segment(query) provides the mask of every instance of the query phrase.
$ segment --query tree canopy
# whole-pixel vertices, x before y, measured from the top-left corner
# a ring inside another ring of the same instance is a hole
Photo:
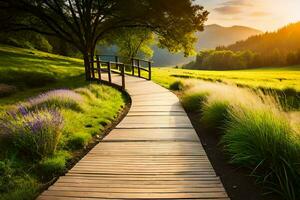
[[[105,45],[116,45],[118,48],[118,55],[128,59],[136,57],[149,58],[153,57],[153,51],[151,48],[151,44],[152,46],[155,42],[155,37],[154,33],[147,29],[135,28],[123,28],[125,29],[120,29],[120,30],[111,34],[104,44]]]
[[[142,28],[150,30],[158,35],[160,46],[167,48],[173,52],[182,51],[187,55],[193,53],[193,44],[196,40],[194,33],[203,30],[203,25],[207,18],[208,12],[201,6],[194,4],[193,0],[125,0],[28,0],[0,0],[1,17],[1,30],[9,31],[28,30],[44,34],[58,37],[71,44],[79,50],[82,54],[85,62],[86,76],[88,80],[90,75],[89,61],[94,55],[96,43],[104,38],[111,33],[123,28]]]

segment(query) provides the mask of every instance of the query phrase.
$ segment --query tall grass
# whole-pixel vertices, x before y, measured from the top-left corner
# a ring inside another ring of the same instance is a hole
[[[231,85],[227,85],[219,83],[212,83],[201,81],[193,81],[193,88],[190,83],[185,83],[189,85],[188,89],[184,89],[183,105],[190,103],[195,105],[189,105],[189,107],[198,108],[202,115],[200,122],[206,127],[217,130],[222,133],[222,142],[224,146],[224,150],[230,155],[232,163],[252,169],[255,176],[265,184],[266,188],[278,193],[284,198],[290,200],[296,200],[300,193],[300,135],[299,131],[300,113],[290,113],[284,112],[278,99],[272,95],[265,92],[256,92],[252,90]],[[192,99],[202,98],[204,92],[207,95],[204,102],[195,101]]]
[[[6,135],[6,138],[10,140],[18,151],[24,154],[29,154],[30,157],[34,159],[40,159],[49,156],[53,155],[55,151],[61,135],[62,124],[63,120],[62,116],[59,111],[55,110],[42,110],[29,112],[23,107],[20,113],[10,113],[8,112],[0,119],[1,135]]]
[[[81,95],[71,90],[65,89],[60,89],[56,90],[52,90],[48,92],[44,93],[41,94],[36,97],[29,99],[27,103],[23,106],[25,106],[30,110],[44,108],[64,108],[71,109],[77,111],[82,111],[81,103],[83,103],[83,99]]]
[[[228,119],[228,117],[230,110],[230,106],[229,102],[224,100],[225,101],[213,101],[204,103],[202,109],[202,116],[201,121],[204,127],[208,129],[209,130],[221,130]]]
[[[262,110],[242,109],[231,111],[231,119],[228,123],[226,129],[223,139],[223,143],[225,144],[225,149],[231,156],[232,163],[238,164],[243,166],[252,168],[254,174],[259,173],[268,187],[272,187],[272,189],[288,199],[296,200],[297,192],[299,196],[299,190],[300,172],[299,168],[300,160],[300,137],[296,135],[288,120],[282,115],[280,115],[269,110]]]
[[[204,103],[207,99],[207,96],[210,95],[206,92],[197,92],[193,93],[184,93],[181,101],[185,109],[189,112],[199,112],[201,109]]]
[[[176,81],[172,83],[169,85],[169,89],[176,91],[178,91],[183,90],[184,86],[184,85],[183,81],[177,80],[179,81]]]

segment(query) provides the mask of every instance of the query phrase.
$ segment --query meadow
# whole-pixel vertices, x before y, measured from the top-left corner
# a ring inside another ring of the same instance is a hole
[[[1,45],[0,50],[0,154],[0,199],[33,199],[45,185],[55,177],[63,173],[74,159],[91,143],[102,139],[105,128],[111,124],[117,117],[127,101],[127,97],[114,88],[84,81],[84,70],[81,60],[46,53],[34,50],[24,49]]]
[[[300,84],[298,67],[292,67],[283,69],[266,69],[230,71],[203,71],[163,68],[153,70],[153,80],[159,84],[172,90],[178,95],[186,111],[194,117],[197,116],[197,119],[193,119],[204,131],[220,136],[218,142],[220,147],[227,157],[227,161],[238,167],[243,167],[253,172],[249,175],[256,177],[258,183],[262,185],[265,189],[266,193],[272,192],[277,194],[281,198],[289,200],[296,200],[300,193],[299,189],[300,177],[299,165],[300,143],[300,116],[299,107],[290,107],[282,103],[280,98],[278,98],[277,93],[265,92],[265,88],[270,91],[275,90],[286,92],[290,88],[296,92],[291,95],[298,95]],[[282,79],[283,84],[281,86],[278,78]],[[298,96],[292,96],[298,100]]]
[[[292,88],[299,92],[300,92],[300,66],[290,66],[288,67],[272,68],[270,67],[254,69],[240,70],[219,71],[199,70],[194,70],[171,68],[154,68],[153,71],[154,76],[154,80],[166,87],[168,87],[169,83],[180,78],[186,79],[187,78],[207,80],[208,81],[221,82],[233,84],[237,84],[241,86],[245,86],[253,88],[264,88],[278,90],[283,90],[288,88]]]

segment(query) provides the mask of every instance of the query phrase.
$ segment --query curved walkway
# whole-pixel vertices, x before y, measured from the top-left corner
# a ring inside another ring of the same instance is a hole
[[[38,200],[63,200],[70,199],[74,200],[117,199],[204,199],[229,200],[221,182],[211,165],[190,121],[175,95],[166,89],[150,81],[126,76],[126,88],[132,99],[132,106],[128,114],[116,128],[96,146],[64,176],[60,177],[56,182],[39,196]],[[114,82],[120,82],[119,78],[114,76]]]

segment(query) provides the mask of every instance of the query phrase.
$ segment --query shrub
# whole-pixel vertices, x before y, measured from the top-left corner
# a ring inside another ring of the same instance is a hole
[[[40,161],[39,166],[39,173],[44,176],[47,177],[52,177],[55,175],[60,174],[64,172],[66,168],[66,160],[71,156],[66,152],[59,152],[52,156],[44,159]]]
[[[0,192],[8,192],[10,188],[14,186],[14,183],[12,177],[14,173],[14,170],[12,169],[11,162],[8,160],[2,160],[4,161],[0,161]]]
[[[198,92],[194,93],[187,93],[183,95],[182,99],[182,103],[185,109],[189,112],[196,112],[201,111],[201,109],[203,105],[207,98],[208,94],[207,92]]]
[[[59,90],[54,90],[41,94],[38,96],[29,100],[24,106],[28,108],[26,109],[33,110],[43,108],[65,108],[77,111],[82,111],[81,103],[83,102],[81,95],[73,91],[65,89],[57,89]]]
[[[293,130],[286,118],[270,110],[264,110],[236,109],[230,113],[231,119],[226,129],[226,133],[223,137],[222,142],[224,143],[225,149],[231,156],[232,163],[238,164],[243,166],[252,168],[258,174],[262,175],[262,179],[272,187],[274,191],[278,192],[287,199],[294,200],[300,195],[299,191],[300,185],[300,172],[299,168],[300,158],[300,138],[294,134]]]
[[[183,90],[184,86],[183,82],[181,81],[176,81],[172,83],[171,83],[169,87],[169,89],[176,91],[178,91]]]
[[[0,191],[1,195],[0,199],[3,200],[8,200],[15,199],[13,200],[33,199],[36,194],[38,186],[38,185],[35,179],[31,178],[23,173],[22,170],[17,169],[16,163],[10,159],[5,159],[1,161],[0,162]]]
[[[202,116],[201,121],[205,128],[213,130],[213,129],[218,130],[222,129],[227,121],[228,119],[228,114],[230,107],[230,105],[228,101],[224,101],[218,100],[220,101],[215,101],[207,102],[205,103],[202,109]]]
[[[8,96],[12,94],[16,91],[16,87],[14,86],[9,85],[5,84],[0,84],[0,97],[3,97]]]
[[[72,133],[72,136],[71,134],[68,140],[68,147],[74,150],[80,149],[83,148],[87,145],[91,138],[91,135],[87,134],[89,133],[81,132],[75,132],[77,133]]]
[[[11,140],[14,145],[20,152],[28,154],[34,159],[40,159],[52,155],[55,151],[61,134],[62,124],[63,119],[60,113],[56,110],[40,110],[29,112],[23,106],[19,113],[6,113],[0,120],[0,125],[2,134],[6,135]]]
[[[26,176],[18,177],[13,177],[14,185],[15,183],[14,187],[9,188],[9,191],[5,193],[2,193],[0,199],[3,200],[30,200],[34,199],[39,191],[38,192],[39,185],[35,179],[30,177],[28,176],[30,175],[24,175]]]

